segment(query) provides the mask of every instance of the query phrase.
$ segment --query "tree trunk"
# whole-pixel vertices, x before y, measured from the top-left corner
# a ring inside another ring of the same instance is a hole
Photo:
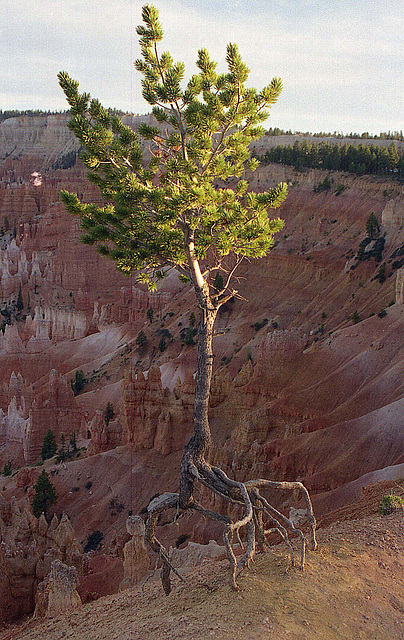
[[[211,441],[211,435],[208,416],[213,365],[213,351],[212,347],[213,329],[217,314],[217,309],[210,298],[209,286],[201,274],[198,262],[193,254],[193,242],[188,245],[189,264],[191,268],[192,278],[198,303],[201,310],[201,318],[198,326],[197,341],[197,365],[196,384],[193,419],[194,423],[194,433],[186,446],[180,469],[180,481],[179,502],[181,508],[186,508],[192,499],[195,476],[190,471],[190,465],[195,466],[204,461],[209,452]]]
[[[212,345],[213,331],[217,310],[210,305],[206,305],[202,310],[197,337],[197,369],[193,419],[194,425],[194,433],[186,446],[181,465],[180,488],[180,508],[186,508],[192,497],[193,487],[196,477],[189,472],[190,465],[197,466],[208,456],[211,442],[211,434],[208,415],[213,364],[213,354]]]
[[[211,436],[208,415],[210,395],[210,390],[214,357],[212,347],[213,329],[216,316],[216,309],[203,309],[202,316],[198,328],[198,348],[196,385],[194,407],[194,430],[193,457],[196,459],[203,458],[208,454],[211,442]]]

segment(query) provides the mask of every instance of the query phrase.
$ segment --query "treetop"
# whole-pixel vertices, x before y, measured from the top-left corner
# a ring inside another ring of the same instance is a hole
[[[169,52],[160,53],[158,47],[163,35],[157,9],[149,4],[142,9],[143,24],[136,29],[140,39],[141,57],[134,64],[142,76],[142,95],[151,106],[157,125],[141,124],[136,133],[116,115],[112,115],[87,93],[79,93],[79,84],[65,72],[58,73],[59,81],[71,108],[72,117],[68,126],[80,140],[84,149],[82,159],[89,169],[89,179],[98,185],[106,203],[103,207],[80,202],[75,194],[61,192],[68,210],[81,216],[84,230],[83,242],[97,245],[99,251],[116,261],[117,267],[124,272],[138,271],[138,279],[152,286],[173,267],[189,277],[189,246],[196,260],[209,260],[219,264],[231,251],[239,257],[262,258],[273,244],[273,234],[282,228],[283,223],[279,218],[269,220],[267,210],[280,206],[286,196],[286,184],[282,183],[265,193],[255,194],[247,191],[246,171],[255,171],[259,162],[250,158],[249,143],[264,134],[261,124],[268,116],[268,108],[278,99],[282,86],[280,79],[275,78],[260,91],[245,86],[249,72],[235,44],[228,44],[226,58],[228,72],[219,74],[206,49],[199,49],[197,59],[197,71],[184,86],[185,69],[183,63],[176,63]]]

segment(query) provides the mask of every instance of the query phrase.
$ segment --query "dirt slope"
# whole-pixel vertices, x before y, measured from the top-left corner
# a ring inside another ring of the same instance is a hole
[[[0,640],[58,640],[66,638],[78,640],[204,640],[211,637],[227,640],[338,640],[404,640],[404,554],[403,511],[387,516],[373,515],[363,519],[337,523],[319,532],[319,550],[315,553],[309,552],[305,573],[295,568],[286,573],[287,556],[283,547],[279,546],[264,556],[258,556],[251,568],[240,579],[241,589],[239,593],[232,592],[226,581],[226,561],[211,562],[189,576],[185,584],[177,584],[169,597],[163,597],[158,581],[149,580],[144,589],[145,601],[140,590],[122,592],[83,606],[72,614],[43,622],[29,621],[19,627],[11,627],[0,635]]]

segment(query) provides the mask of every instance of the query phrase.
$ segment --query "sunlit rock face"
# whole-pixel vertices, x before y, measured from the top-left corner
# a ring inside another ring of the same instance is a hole
[[[130,516],[126,523],[126,529],[131,538],[125,545],[123,550],[124,556],[124,577],[120,585],[120,590],[130,588],[141,582],[147,574],[151,566],[150,558],[147,551],[144,538],[145,534],[145,530],[144,523],[141,517],[137,516]]]
[[[36,593],[35,601],[36,603],[34,615],[39,618],[43,617],[50,618],[62,615],[75,609],[82,604],[81,598],[76,588],[79,582],[79,578],[75,567],[69,567],[57,559],[52,562],[51,569],[48,575],[39,585]]]

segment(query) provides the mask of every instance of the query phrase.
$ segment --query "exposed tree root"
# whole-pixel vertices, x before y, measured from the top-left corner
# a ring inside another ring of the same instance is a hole
[[[288,530],[300,540],[300,568],[304,568],[307,542],[303,532],[287,517],[270,504],[259,491],[269,489],[294,491],[304,498],[307,510],[307,517],[310,524],[310,543],[313,550],[317,549],[316,534],[316,522],[309,493],[301,482],[278,482],[260,479],[238,482],[228,477],[224,471],[217,467],[209,465],[205,460],[192,461],[188,458],[185,478],[183,464],[181,472],[181,488],[185,487],[186,499],[179,493],[165,493],[152,500],[148,507],[145,538],[153,550],[158,554],[162,561],[161,578],[164,591],[168,595],[171,590],[171,571],[182,580],[184,579],[172,565],[167,551],[155,535],[159,517],[165,510],[176,509],[176,518],[186,511],[195,511],[208,518],[224,524],[223,538],[230,567],[229,581],[234,590],[238,590],[237,576],[253,561],[256,551],[265,552],[265,548],[269,547],[265,536],[276,531],[286,544],[290,554],[290,567],[295,565],[295,554],[288,535]],[[243,511],[239,520],[232,520],[229,516],[206,509],[192,497],[195,481],[200,483],[227,501],[241,506]],[[235,541],[240,545],[243,554],[237,559],[232,546]],[[244,527],[246,531],[245,544],[241,539],[240,532]]]

